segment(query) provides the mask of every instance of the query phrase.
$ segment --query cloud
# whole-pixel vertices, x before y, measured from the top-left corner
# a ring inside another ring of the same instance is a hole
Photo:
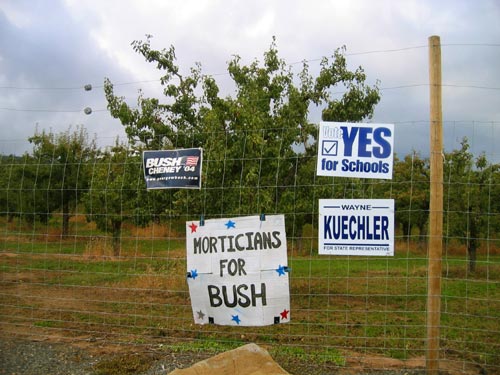
[[[232,0],[137,1],[133,0],[56,0],[49,2],[38,0],[4,0],[0,12],[0,87],[73,88],[69,90],[26,90],[1,88],[0,107],[22,111],[0,110],[0,153],[6,143],[1,140],[25,139],[33,133],[35,126],[64,131],[69,125],[82,124],[104,139],[112,140],[117,135],[123,135],[122,126],[105,111],[106,103],[101,87],[104,77],[108,77],[115,83],[130,83],[116,86],[118,93],[133,102],[140,87],[149,96],[161,97],[161,86],[150,82],[162,74],[131,49],[131,42],[151,33],[153,48],[160,49],[175,45],[179,66],[187,73],[195,62],[201,62],[204,73],[214,74],[223,86],[227,83],[226,65],[233,55],[240,55],[244,64],[261,59],[275,35],[280,55],[289,63],[310,60],[311,72],[318,71],[318,58],[332,55],[338,47],[347,46],[347,60],[350,68],[364,67],[370,85],[380,80],[382,99],[375,112],[374,122],[408,123],[428,120],[428,36],[440,35],[442,44],[443,82],[461,86],[443,88],[444,119],[499,122],[498,91],[474,89],[467,86],[500,86],[500,73],[496,67],[500,54],[498,45],[477,45],[497,42],[500,36],[498,19],[500,6],[494,0],[466,1],[409,0],[404,2],[355,0],[343,1],[259,0],[249,3]],[[398,138],[406,150],[414,146],[426,149],[427,140],[420,128],[410,127],[416,135]],[[87,93],[81,88],[87,83],[92,83],[95,89]],[[94,111],[89,117],[82,113],[84,107],[92,107]],[[22,109],[44,109],[48,111],[27,111]]]
[[[72,17],[60,3],[52,1],[50,9],[46,8],[46,1],[30,2],[30,7],[24,6],[17,8],[15,12],[7,11],[0,13],[0,43],[2,47],[0,69],[4,74],[1,78],[1,84],[11,89],[2,89],[0,117],[1,125],[0,138],[10,140],[7,145],[20,143],[35,132],[36,127],[63,131],[71,125],[83,124],[87,125],[91,133],[98,132],[105,136],[110,134],[82,112],[84,108],[97,106],[102,108],[104,104],[102,91],[84,92],[83,87],[86,83],[101,84],[107,72],[114,71],[116,76],[123,78],[129,76],[117,69],[113,60],[100,52],[91,38],[85,24],[81,24]],[[114,135],[120,129],[113,125]],[[12,147],[5,152],[13,152]],[[14,151],[19,149],[16,144]]]

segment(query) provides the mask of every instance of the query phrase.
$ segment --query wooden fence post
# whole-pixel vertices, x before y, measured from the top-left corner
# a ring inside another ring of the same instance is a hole
[[[443,146],[441,80],[441,49],[439,36],[430,36],[429,41],[429,69],[430,91],[430,196],[429,229],[428,274],[427,319],[427,344],[426,361],[427,375],[437,375],[439,370],[440,332],[441,285],[442,261],[443,211]]]

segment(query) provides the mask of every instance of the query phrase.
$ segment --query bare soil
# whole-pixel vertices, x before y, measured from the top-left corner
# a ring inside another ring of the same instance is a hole
[[[201,360],[211,357],[214,353],[196,351],[174,352],[164,348],[159,344],[135,346],[118,345],[97,339],[80,337],[71,339],[49,335],[45,338],[24,336],[7,336],[0,334],[0,375],[116,375],[126,374],[143,375],[165,375],[177,368],[186,368]],[[344,375],[367,374],[390,375],[425,375],[425,358],[416,358],[406,361],[357,353],[349,353],[348,361],[344,367],[321,365],[299,360],[280,359],[276,360],[289,374],[302,375],[322,375],[333,374]],[[444,375],[461,374],[465,375],[488,374],[485,370],[473,365],[468,366],[452,361],[441,361],[439,374]]]
[[[2,290],[0,317],[0,375],[41,375],[45,374],[60,375],[119,375],[123,374],[146,375],[167,374],[177,368],[186,368],[217,353],[197,350],[180,352],[169,349],[168,340],[172,343],[175,337],[161,337],[147,338],[139,345],[133,336],[128,340],[122,333],[117,341],[110,330],[109,326],[103,325],[98,328],[90,323],[88,331],[81,330],[81,325],[73,324],[71,315],[65,316],[64,312],[92,311],[97,304],[110,298],[106,293],[111,293],[106,289],[79,287],[75,297],[75,290],[56,284],[46,289],[47,275],[41,270],[31,270],[27,272],[5,273],[0,278]],[[425,358],[419,357],[405,361],[362,353],[344,351],[347,362],[344,366],[325,363],[310,363],[306,359],[274,358],[289,374],[302,375],[317,375],[336,374],[343,375],[366,374],[395,375],[425,375]],[[472,363],[450,357],[440,363],[440,374],[445,375],[460,375],[493,374]],[[112,290],[113,298],[122,301],[138,299],[153,304],[159,304],[169,298],[178,298],[174,295],[157,295],[151,291],[145,294],[135,289],[138,294],[134,296],[130,289],[123,285]],[[144,276],[133,281],[136,288],[138,282],[144,284],[148,290],[161,290],[158,279]],[[53,313],[60,314],[56,319],[65,322],[65,327],[46,327],[35,324],[54,321]],[[2,252],[3,262],[15,266],[17,261],[15,253]],[[57,273],[51,272],[50,277],[55,278]]]

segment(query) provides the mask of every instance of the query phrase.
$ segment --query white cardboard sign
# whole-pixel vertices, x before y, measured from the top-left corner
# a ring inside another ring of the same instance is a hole
[[[375,256],[394,256],[394,199],[319,199],[319,255],[352,255]]]
[[[331,176],[384,179],[391,179],[393,170],[393,152],[394,124],[341,123],[337,122],[321,122],[319,129],[317,164],[317,176]]]
[[[283,214],[263,217],[255,216],[207,220],[202,223],[195,221],[186,221],[187,269],[187,277],[194,320],[197,324],[212,324],[236,326],[259,326],[290,322],[290,312],[289,283],[285,226]]]

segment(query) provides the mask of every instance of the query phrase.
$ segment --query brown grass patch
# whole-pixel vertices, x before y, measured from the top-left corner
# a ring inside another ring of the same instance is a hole
[[[129,230],[130,230],[132,236],[139,238],[146,239],[162,238],[175,237],[177,234],[168,226],[163,224],[151,223],[150,225],[143,227],[130,226]]]
[[[111,240],[105,237],[91,237],[89,241],[86,243],[84,252],[83,253],[83,259],[111,259],[114,257],[112,243],[111,245]]]
[[[185,275],[184,267],[181,263],[177,263],[166,273],[155,271],[152,266],[147,265],[146,270],[144,273],[128,279],[120,281],[114,284],[115,287],[126,288],[130,288],[141,291],[160,291],[168,294],[172,293],[176,293],[180,291],[185,292],[187,289],[187,283],[183,275]]]
[[[70,222],[73,223],[88,224],[92,224],[88,222],[85,214],[79,214],[77,213],[70,217]],[[93,222],[92,223],[93,225]]]
[[[41,234],[42,235],[37,235],[37,237],[43,237],[43,239],[47,242],[57,242],[61,240],[63,238],[62,233],[62,229],[59,227],[48,227],[45,233]]]

